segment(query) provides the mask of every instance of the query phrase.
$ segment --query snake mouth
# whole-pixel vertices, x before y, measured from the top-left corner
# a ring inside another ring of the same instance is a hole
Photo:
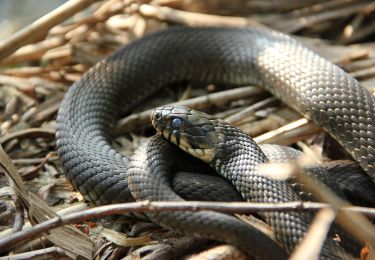
[[[161,107],[154,110],[151,115],[151,120],[154,127],[158,133],[168,140],[173,143],[186,152],[198,158],[207,162],[210,162],[213,157],[218,141],[218,135],[214,126],[212,116],[181,106],[167,106],[165,107]]]

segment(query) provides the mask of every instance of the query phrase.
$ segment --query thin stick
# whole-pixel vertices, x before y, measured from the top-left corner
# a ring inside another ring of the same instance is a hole
[[[307,259],[319,259],[320,252],[327,235],[332,223],[335,219],[335,211],[327,208],[328,209],[323,209],[319,211],[305,236],[302,241],[294,251],[290,257],[290,260]]]
[[[243,27],[248,27],[252,26],[261,27],[266,27],[266,26],[254,20],[247,18],[241,17],[237,17],[223,16],[203,14],[178,10],[167,7],[160,7],[144,4],[140,6],[139,11],[142,15],[164,21],[187,25],[188,26],[220,26]]]
[[[274,143],[286,145],[297,141],[302,140],[301,136],[312,135],[322,130],[313,123],[309,121],[305,118],[301,118],[301,119],[294,121],[279,128],[256,137],[253,139],[258,143]],[[296,141],[295,137],[298,137]]]
[[[195,202],[197,201],[159,202],[142,201],[137,202],[118,204],[96,207],[78,212],[52,218],[42,223],[36,225],[30,228],[10,235],[0,240],[0,252],[6,251],[20,243],[40,236],[51,229],[56,228],[63,225],[81,222],[93,218],[98,218],[113,215],[117,215],[129,213],[153,212],[160,211],[184,211],[188,210],[192,211],[207,210],[230,213],[250,213],[260,211],[278,211],[305,210],[314,211],[319,209],[330,208],[330,204],[296,201],[297,202],[278,203],[259,203],[237,202],[224,203],[218,202]],[[375,209],[358,207],[343,207],[339,208],[340,212],[361,212],[371,217],[375,217]]]
[[[195,109],[200,110],[204,109],[213,105],[218,106],[235,100],[247,98],[253,96],[259,95],[266,92],[263,89],[256,87],[247,86],[249,87],[243,87],[222,91],[201,96],[172,103],[165,105],[177,105],[186,106]],[[119,121],[117,127],[114,132],[116,136],[117,135],[131,131],[137,127],[142,125],[143,126],[151,123],[149,118],[151,113],[154,109],[150,109],[139,113],[133,114]]]
[[[195,251],[198,248],[203,246],[201,245],[209,244],[211,241],[207,239],[204,239],[187,236],[180,237],[176,240],[172,240],[168,241],[167,245],[154,249],[156,250],[150,250],[153,252],[141,258],[143,260],[170,259],[185,259],[183,256],[190,253]],[[132,253],[138,253],[137,251]],[[208,259],[207,257],[202,259]]]
[[[65,44],[66,43],[66,39],[64,37],[60,36],[55,36],[50,38],[49,38],[37,43],[24,46],[14,53],[5,59],[1,60],[2,65],[3,64],[10,64],[20,62],[36,60],[39,60],[43,55],[45,53],[50,49],[59,47]]]
[[[28,138],[26,137],[36,138],[40,137],[47,138],[54,138],[55,136],[55,131],[53,130],[48,130],[40,128],[28,128],[30,129],[22,130],[9,134],[5,135],[4,137],[0,138],[0,145],[2,145],[7,142],[13,139],[20,138]]]
[[[277,99],[274,97],[269,97],[271,98],[264,99],[252,105],[251,105],[237,113],[225,118],[225,121],[229,123],[234,125],[238,125],[242,123],[248,118],[252,116],[258,110],[265,109],[263,108],[268,107],[277,102]]]
[[[84,9],[89,6],[98,0],[71,0],[57,8],[21,30],[11,36],[3,41],[0,42],[0,60],[6,57],[21,47],[29,43],[30,43],[46,34],[51,28],[69,18],[76,13]]]
[[[347,17],[351,15],[361,11],[366,5],[366,3],[357,3],[350,6],[338,9],[334,9],[326,12],[321,12],[307,16],[304,16],[303,19],[297,18],[294,20],[289,20],[283,24],[280,20],[280,26],[275,23],[275,27],[277,27],[282,30],[289,33],[293,33],[308,27],[312,27],[312,26],[322,22],[343,17]]]
[[[311,165],[311,156],[307,156],[301,158],[300,166],[299,164],[294,165],[293,170],[293,174],[298,182],[304,185],[305,189],[310,191],[321,201],[327,203],[332,206],[334,210],[338,210],[344,207],[349,207],[352,205],[339,197],[327,188],[324,184],[320,183],[314,179],[314,177],[306,173],[304,169],[301,165]],[[342,211],[338,211],[336,219],[339,224],[348,232],[354,236],[357,240],[362,242],[363,244],[367,243],[374,247],[375,245],[375,229],[371,223],[364,215],[357,212]]]
[[[46,259],[54,259],[58,255],[62,256],[62,255],[66,256],[66,251],[58,247],[52,246],[54,247],[50,247],[32,251],[27,252],[18,254],[14,254],[10,256],[6,256],[0,257],[0,260],[19,259]]]
[[[242,251],[235,247],[230,245],[220,245],[215,247],[208,249],[204,251],[191,256],[191,257],[187,258],[187,260],[191,260],[210,259],[221,259],[219,260],[229,259],[244,260],[249,259],[247,255],[245,255]]]

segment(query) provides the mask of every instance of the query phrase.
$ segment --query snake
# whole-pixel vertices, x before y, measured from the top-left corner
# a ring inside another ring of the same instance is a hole
[[[170,147],[170,142],[190,154],[209,164],[220,174],[231,182],[245,199],[252,202],[273,203],[302,200],[296,191],[287,181],[281,181],[262,176],[258,171],[257,166],[270,160],[277,163],[283,163],[298,159],[302,153],[292,148],[278,145],[266,145],[258,146],[247,134],[225,122],[207,114],[183,107],[167,106],[155,109],[151,116],[152,122],[159,134],[145,142],[135,151],[128,169],[128,175],[129,187],[133,195],[137,200],[166,201],[177,201],[181,200],[180,194],[175,193],[168,181],[171,177],[172,172],[187,168],[181,164],[183,155]],[[198,236],[209,238],[215,238],[235,245],[260,259],[267,259],[279,256],[263,254],[269,249],[258,251],[264,244],[263,240],[258,240],[259,234],[242,226],[227,216],[209,212],[194,213],[190,212],[164,213],[157,212],[148,214],[152,221],[180,233],[191,234],[199,230]],[[259,214],[270,224],[278,239],[289,253],[293,251],[306,231],[313,218],[313,214],[293,212],[260,212]],[[326,240],[320,259],[350,259],[333,240]],[[335,190],[339,190],[330,180],[317,172],[324,170],[312,166],[310,171]],[[191,165],[189,170],[194,171],[195,162],[186,162]],[[247,230],[244,234],[238,230]],[[256,242],[251,239],[257,237]],[[229,234],[226,230],[232,230]],[[234,233],[235,237],[230,237]]]
[[[375,178],[375,108],[374,96],[355,79],[343,70],[307,48],[295,39],[285,34],[264,28],[223,28],[209,27],[201,28],[175,27],[147,35],[125,46],[95,65],[68,89],[58,111],[56,131],[57,148],[65,173],[75,188],[88,200],[96,204],[106,204],[130,201],[134,200],[128,181],[130,159],[115,149],[112,144],[112,131],[118,118],[131,112],[135,107],[166,86],[181,82],[206,83],[240,86],[251,84],[264,87],[291,107],[323,128],[342,145],[374,182]],[[204,153],[199,156],[206,161],[218,158],[212,166],[221,170],[228,179],[232,181],[242,196],[253,201],[257,198],[267,201],[284,201],[297,198],[286,183],[252,177],[249,181],[237,176],[238,167],[254,167],[254,162],[267,161],[267,157],[252,140],[233,130],[226,133],[249,143],[246,153],[253,155],[243,157],[243,162],[249,162],[251,166],[236,165],[230,156],[236,146],[236,141],[220,150],[220,155],[204,158]],[[284,249],[290,254],[306,230],[310,217],[303,214],[272,213],[264,216],[271,225],[281,231],[277,236]],[[322,249],[322,258],[334,258],[341,254],[339,249],[333,241],[328,241]],[[151,139],[142,150],[148,149],[150,141],[153,147],[171,149],[160,137]],[[238,228],[232,234],[241,234],[251,241],[257,242],[242,231],[257,232],[247,226],[238,224]],[[209,228],[208,233],[221,233],[227,231],[218,224],[217,231]],[[259,234],[264,247],[272,243]],[[183,219],[184,214],[167,212],[177,218]],[[240,247],[246,250],[250,246],[242,240]],[[277,254],[267,253],[273,256],[286,256],[276,249]],[[253,195],[249,188],[254,185],[258,187]],[[162,159],[154,151],[155,162]],[[282,192],[275,190],[281,187],[288,192]],[[229,235],[228,240],[235,239],[234,235]],[[169,180],[161,178],[161,184]],[[204,214],[201,220],[205,221]],[[184,228],[174,227],[179,230]]]

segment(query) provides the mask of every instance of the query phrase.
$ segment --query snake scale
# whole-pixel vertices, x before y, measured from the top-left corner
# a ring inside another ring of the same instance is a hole
[[[374,181],[375,179],[375,108],[374,96],[346,72],[314,53],[292,38],[281,33],[265,29],[203,28],[177,27],[148,35],[124,47],[107,58],[98,63],[86,73],[69,89],[60,107],[57,118],[57,144],[60,157],[68,178],[79,191],[89,200],[98,204],[104,204],[131,201],[133,198],[128,188],[128,171],[129,159],[114,149],[111,144],[111,130],[120,116],[130,112],[138,104],[165,86],[180,82],[193,82],[238,85],[254,84],[264,87],[290,106],[318,124],[334,137],[353,157]],[[308,220],[303,217],[291,214],[286,214],[280,219],[270,216],[265,218],[285,230],[293,230],[300,237],[279,237],[289,253],[304,233]],[[265,201],[274,199],[275,194],[264,193],[261,186],[252,196],[258,197]],[[249,151],[254,152],[256,160],[265,161],[263,153],[251,142]],[[336,256],[329,244],[322,251],[323,258],[330,258]],[[284,201],[295,197],[290,193],[277,192],[277,201]],[[247,181],[242,181],[237,188],[242,193],[246,193]],[[161,147],[164,141],[152,140]],[[262,183],[255,178],[249,182]],[[245,160],[254,160],[246,156]],[[220,164],[220,168],[229,166]]]

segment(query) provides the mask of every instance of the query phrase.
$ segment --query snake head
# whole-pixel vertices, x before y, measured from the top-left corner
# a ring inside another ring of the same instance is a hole
[[[215,119],[210,115],[181,106],[163,106],[155,109],[151,115],[151,120],[154,127],[160,134],[183,150],[196,157],[209,163],[215,153],[218,141],[218,135],[215,128]]]

